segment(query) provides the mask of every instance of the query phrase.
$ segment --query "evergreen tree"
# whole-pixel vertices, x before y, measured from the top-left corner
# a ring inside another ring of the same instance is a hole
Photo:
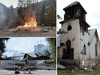
[[[56,38],[47,38],[48,43],[49,43],[52,48],[52,52],[53,56],[51,59],[56,59]]]
[[[45,4],[44,6],[43,4],[41,13],[40,16],[41,14],[40,21],[41,19],[41,24],[45,24]]]
[[[57,34],[65,34],[69,32],[67,30],[67,32],[63,30],[62,32],[60,28],[58,32],[57,30]]]
[[[60,18],[62,20],[61,16],[59,15],[57,15],[57,19],[59,20]]]
[[[46,21],[49,23],[47,24],[51,26],[51,30],[52,28],[52,26],[56,26],[56,5],[55,7],[54,3],[52,3],[50,8],[47,10],[46,15]]]
[[[2,55],[2,52],[3,54],[5,52],[4,47],[5,49],[5,45],[4,41],[10,39],[8,38],[0,38],[0,59]]]

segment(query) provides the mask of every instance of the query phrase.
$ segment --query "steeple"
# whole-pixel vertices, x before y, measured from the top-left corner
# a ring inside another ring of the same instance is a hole
[[[64,20],[68,20],[74,18],[80,18],[84,20],[85,22],[85,16],[87,13],[82,6],[78,1],[76,1],[72,3],[63,9],[65,11]]]
[[[90,26],[86,23],[86,19],[85,16],[87,13],[80,3],[77,1],[76,1],[72,3],[63,9],[65,12],[64,16],[64,20],[60,22],[61,24],[69,20],[75,19],[79,19],[80,26],[85,30],[88,30],[86,29]]]

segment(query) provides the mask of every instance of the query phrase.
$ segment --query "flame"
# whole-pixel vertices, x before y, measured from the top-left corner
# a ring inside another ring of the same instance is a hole
[[[24,28],[28,30],[32,31],[36,30],[34,31],[37,31],[41,28],[37,28],[37,23],[36,19],[32,18],[28,18],[31,20],[27,22],[26,21],[25,25],[16,27],[16,29],[20,28]]]

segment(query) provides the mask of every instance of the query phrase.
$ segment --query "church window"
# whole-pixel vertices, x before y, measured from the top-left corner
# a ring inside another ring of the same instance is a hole
[[[84,37],[84,31],[82,29],[82,34]]]
[[[95,56],[97,56],[97,44],[95,44]]]
[[[69,31],[73,28],[72,27],[70,24],[67,28],[68,32]]]
[[[84,45],[82,50],[81,53],[81,54],[86,55],[86,46]]]

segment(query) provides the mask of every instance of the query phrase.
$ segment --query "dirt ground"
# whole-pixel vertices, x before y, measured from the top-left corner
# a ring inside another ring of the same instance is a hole
[[[28,73],[28,71],[20,71],[19,70],[20,74],[15,74],[15,71],[13,70],[0,69],[0,75],[56,75],[56,70],[35,70],[31,71],[31,74]]]
[[[27,30],[26,32],[25,30],[13,31],[16,29],[10,29],[4,30],[6,29],[0,29],[0,38],[9,37],[43,37],[56,38],[56,27],[51,28],[53,29],[49,28],[49,30],[48,32],[34,32]],[[48,29],[47,27],[44,29]]]

